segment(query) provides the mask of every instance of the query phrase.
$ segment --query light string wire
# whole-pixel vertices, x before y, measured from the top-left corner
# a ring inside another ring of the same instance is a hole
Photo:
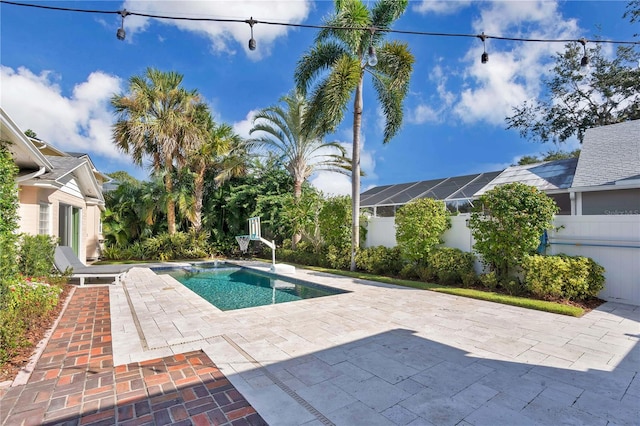
[[[371,27],[354,27],[332,26],[312,24],[302,24],[250,19],[195,17],[187,17],[163,15],[122,10],[107,10],[85,9],[63,7],[16,2],[8,0],[0,0],[1,4],[50,10],[82,13],[109,14],[124,16],[136,16],[167,20],[212,22],[256,24],[302,28],[359,31],[370,31],[410,35],[452,37],[477,38],[491,39],[507,41],[532,42],[559,43],[578,42],[640,45],[640,41],[593,39],[582,38],[578,39],[550,39],[496,36],[485,34],[450,33],[392,29]]]

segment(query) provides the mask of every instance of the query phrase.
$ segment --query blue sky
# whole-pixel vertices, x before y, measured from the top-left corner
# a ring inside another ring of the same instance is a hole
[[[113,117],[109,97],[126,90],[128,78],[150,67],[184,74],[184,87],[198,90],[211,108],[217,121],[231,123],[239,134],[248,136],[253,112],[275,103],[294,87],[294,72],[298,58],[312,45],[316,30],[262,25],[253,27],[258,49],[248,51],[249,26],[241,23],[211,23],[158,20],[130,16],[125,19],[126,41],[118,41],[115,35],[121,20],[119,16],[44,10],[0,4],[1,105],[23,130],[33,129],[39,137],[64,150],[89,153],[99,169],[105,173],[125,169],[138,178],[145,178],[147,171],[133,166],[127,156],[117,151],[111,140]],[[405,122],[398,136],[383,146],[381,116],[371,85],[365,83],[362,166],[366,175],[362,180],[363,190],[374,186],[498,170],[516,162],[521,157],[548,151],[556,147],[522,140],[516,131],[506,129],[504,118],[517,105],[541,95],[541,79],[551,67],[553,54],[563,49],[563,43],[518,43],[487,39],[488,64],[481,64],[482,42],[474,38],[456,38],[390,34],[388,38],[406,40],[416,59],[409,93],[405,103]],[[638,29],[622,18],[627,3],[620,1],[410,1],[406,14],[395,24],[395,29],[431,32],[485,34],[497,36],[554,39],[597,38],[631,40]],[[163,15],[266,20],[320,25],[333,8],[333,1],[285,1],[50,1],[29,3],[100,10],[126,10]],[[348,194],[351,186],[347,177],[324,172],[312,176],[311,182],[327,193]],[[350,108],[340,129],[327,139],[341,141],[350,150],[352,117]],[[563,148],[572,150],[578,146],[574,141]]]

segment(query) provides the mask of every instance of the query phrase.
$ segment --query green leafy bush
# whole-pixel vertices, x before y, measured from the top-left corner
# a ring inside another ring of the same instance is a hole
[[[17,253],[17,244],[18,238],[15,232],[18,228],[18,195],[15,180],[18,170],[8,149],[5,141],[0,141],[0,281],[13,278],[17,273],[17,265],[16,261]],[[0,291],[0,300],[3,294]]]
[[[499,282],[495,271],[489,271],[491,272],[481,274],[479,277],[480,284],[491,291],[495,291],[498,288]]]
[[[25,276],[34,277],[44,277],[51,274],[53,267],[55,249],[57,242],[57,238],[46,235],[36,235],[22,234],[20,241],[20,245],[18,261],[19,272]]]
[[[551,228],[554,214],[558,212],[558,207],[552,199],[534,187],[517,182],[498,186],[483,194],[476,203],[470,219],[470,226],[476,242],[474,248],[482,257],[483,262],[489,267],[491,271],[495,271],[499,280],[510,280],[510,275],[516,271],[525,255],[534,253],[540,242],[540,237],[546,230]]]
[[[393,248],[388,248],[381,245],[376,247],[371,247],[359,250],[356,257],[356,265],[358,269],[369,273],[378,275],[397,276],[403,267],[400,250],[397,246]]]
[[[351,262],[350,247],[344,247],[340,248],[333,246],[328,246],[326,253],[326,258],[328,266],[334,269],[349,269]]]
[[[597,295],[604,288],[604,269],[590,258],[578,256],[568,256],[564,255],[552,256],[531,255],[524,258],[522,266],[526,288],[533,294],[539,297],[563,298],[571,300],[583,300]]]
[[[11,280],[4,280],[0,285],[3,289],[3,296],[0,308],[0,363],[4,363],[14,355],[16,350],[23,347],[27,344],[26,333],[41,317],[46,315],[57,305],[59,296],[62,290],[59,286],[53,286],[48,284],[33,282],[28,278],[19,277]]]
[[[475,260],[473,254],[455,248],[445,247],[439,247],[432,250],[427,257],[427,262],[440,284],[449,285],[462,283],[463,277],[474,274],[474,264]]]
[[[441,238],[443,234],[450,226],[450,218],[443,202],[427,198],[412,201],[399,208],[396,214],[396,240],[403,257],[409,261],[418,262],[423,262],[431,250],[442,242]]]

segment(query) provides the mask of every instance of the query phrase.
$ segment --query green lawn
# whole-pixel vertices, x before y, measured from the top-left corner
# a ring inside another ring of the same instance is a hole
[[[301,268],[310,269],[315,271],[335,274],[354,278],[374,281],[401,286],[427,290],[454,295],[521,307],[553,313],[577,317],[581,316],[586,312],[582,308],[575,306],[523,297],[512,296],[494,292],[434,284],[416,281],[406,280],[377,275],[318,267],[306,266],[302,265]]]

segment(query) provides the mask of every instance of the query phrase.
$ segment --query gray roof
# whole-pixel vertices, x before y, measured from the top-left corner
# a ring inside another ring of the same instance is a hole
[[[45,180],[50,180],[54,181],[68,174],[84,164],[86,160],[73,157],[45,156],[50,162],[53,166],[53,168],[50,172],[46,173],[39,177],[40,179]]]
[[[380,186],[369,189],[361,194],[361,207],[369,207],[387,205],[403,205],[415,199],[427,198],[427,197],[439,200],[451,200],[468,199],[472,197],[477,190],[483,187],[501,173],[500,171],[468,175],[399,184]]]
[[[618,181],[640,175],[640,119],[616,124],[593,128],[586,131],[572,187],[585,187],[612,184]]]
[[[532,186],[542,191],[554,191],[565,190],[571,187],[578,160],[576,157],[570,159],[551,161],[541,163],[518,166],[513,166],[506,169],[498,176],[489,183],[474,194],[477,196],[481,195],[495,187],[501,185],[508,183],[518,182]]]

